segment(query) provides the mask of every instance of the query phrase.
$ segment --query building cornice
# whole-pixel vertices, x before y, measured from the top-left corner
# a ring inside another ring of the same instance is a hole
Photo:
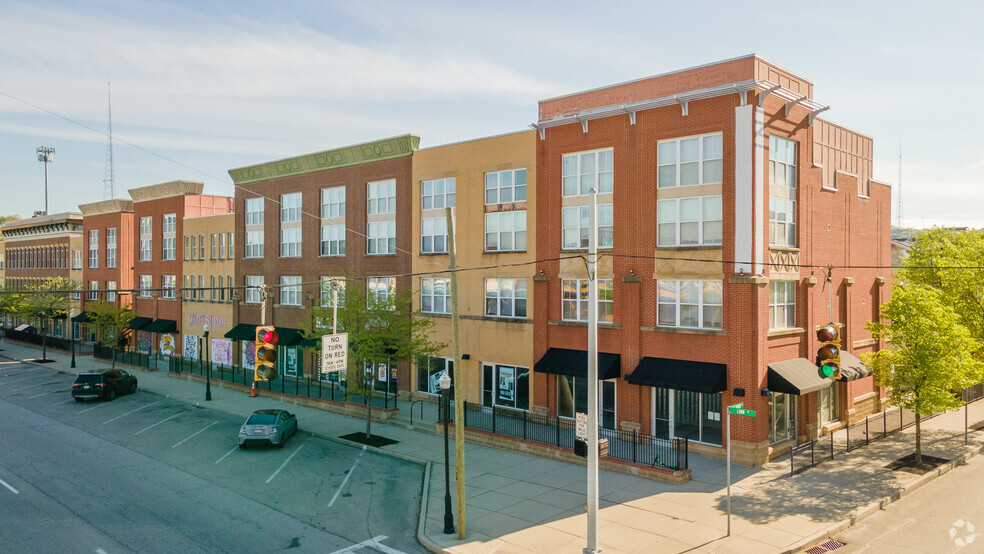
[[[83,216],[93,216],[97,215],[121,212],[133,212],[133,201],[124,199],[112,199],[80,205],[78,206]]]
[[[420,137],[410,134],[290,158],[229,170],[229,173],[236,185],[274,178],[290,176],[372,162],[408,156],[418,149]]]
[[[201,194],[204,187],[204,183],[200,182],[181,180],[169,182],[132,189],[128,191],[134,202],[153,200],[170,197],[180,196],[192,194]]]

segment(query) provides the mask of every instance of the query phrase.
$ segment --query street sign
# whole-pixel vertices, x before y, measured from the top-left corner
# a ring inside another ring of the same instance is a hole
[[[348,337],[348,333],[339,333],[322,336],[322,358],[321,369],[322,373],[333,373],[343,371],[347,369]]]
[[[741,404],[740,405],[730,406],[728,407],[728,411],[730,414],[750,416],[751,417],[756,417],[757,412],[753,410],[744,409]]]
[[[587,413],[576,413],[576,438],[586,441],[587,440],[588,428]]]

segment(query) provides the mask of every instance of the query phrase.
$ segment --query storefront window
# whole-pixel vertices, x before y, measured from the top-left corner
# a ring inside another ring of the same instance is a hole
[[[770,402],[770,444],[792,439],[790,420],[790,409],[794,399],[788,395],[783,393],[773,392]]]
[[[302,358],[300,348],[296,346],[286,346],[280,348],[280,352],[278,357],[279,367],[279,372],[283,375],[287,375],[295,377],[302,375]]]
[[[838,401],[838,396],[837,383],[834,383],[833,385],[819,391],[819,409],[818,418],[821,425],[827,423],[839,420]]]
[[[417,370],[417,391],[432,394],[440,394],[439,378],[446,369],[453,380],[453,361],[449,358],[435,358],[431,357],[418,359]]]
[[[680,438],[686,438],[692,441],[718,445],[722,444],[721,394],[717,393],[711,394],[688,391],[654,388],[653,417],[653,435],[658,438]]]
[[[583,378],[563,375],[559,375],[557,379],[558,392],[557,396],[558,416],[563,417],[574,418],[576,413],[587,413],[588,402],[587,397],[587,380]],[[599,398],[601,417],[599,422],[602,428],[615,429],[616,425],[615,398],[615,381],[599,381]]]
[[[504,406],[527,410],[529,406],[529,368],[487,363],[483,367],[483,404],[487,406]]]

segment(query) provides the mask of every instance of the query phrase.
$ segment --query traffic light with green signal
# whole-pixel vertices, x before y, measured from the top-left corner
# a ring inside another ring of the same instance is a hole
[[[817,365],[819,368],[818,372],[821,377],[835,380],[840,378],[840,341],[838,325],[830,323],[820,328],[817,332],[817,337],[821,345],[817,352]]]
[[[265,381],[272,380],[277,378],[277,346],[278,336],[273,326],[259,326],[256,328],[255,349],[255,363],[254,380],[259,381]]]

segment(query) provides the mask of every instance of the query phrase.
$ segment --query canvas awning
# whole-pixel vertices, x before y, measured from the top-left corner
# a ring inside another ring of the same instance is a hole
[[[587,378],[588,351],[558,348],[550,348],[534,366],[536,372]],[[621,375],[620,365],[620,354],[598,352],[598,380],[616,379]]]
[[[278,346],[294,346],[299,344],[303,337],[302,333],[299,329],[279,327],[275,327],[275,331],[278,336]]]
[[[804,358],[797,358],[768,364],[768,390],[775,392],[796,395],[805,395],[828,387],[833,384],[833,380],[821,377],[817,366],[809,360]]]
[[[724,391],[727,385],[727,366],[722,364],[663,358],[644,357],[632,373],[624,377],[629,383],[640,385],[703,393],[718,393]]]
[[[143,330],[153,321],[152,318],[144,317],[133,317],[128,324],[128,328],[134,330]]]
[[[224,334],[224,338],[235,340],[255,340],[255,330],[257,326],[252,324],[240,323]]]
[[[79,314],[74,316],[71,318],[74,323],[87,323],[91,321],[89,316],[90,312],[84,311]]]
[[[170,333],[177,332],[176,322],[174,320],[166,319],[158,319],[149,324],[141,330],[153,333]]]
[[[848,382],[867,377],[873,374],[872,369],[855,356],[842,350],[840,354],[841,366],[841,378],[838,380]]]

